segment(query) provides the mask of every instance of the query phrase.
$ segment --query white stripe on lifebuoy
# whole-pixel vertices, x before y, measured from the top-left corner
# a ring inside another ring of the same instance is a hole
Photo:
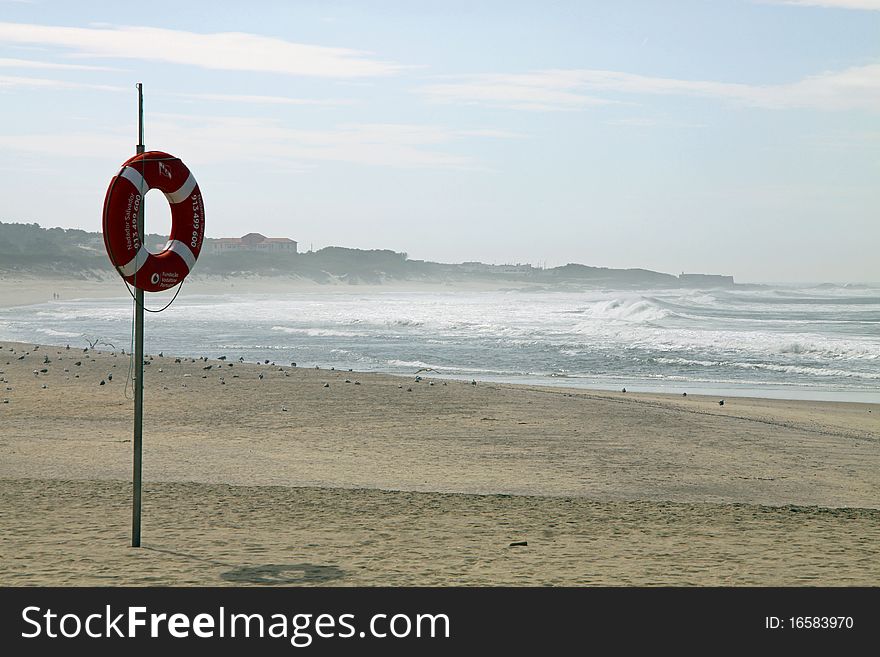
[[[105,247],[112,263],[127,283],[147,292],[158,292],[179,284],[192,270],[200,253],[204,237],[204,204],[199,187],[193,175],[180,159],[162,151],[151,151],[135,155],[124,162],[116,175],[111,181],[106,194],[102,221]],[[171,229],[161,252],[155,253],[144,246],[148,236],[143,235],[143,197],[151,189],[158,189],[166,197],[171,213]]]
[[[122,276],[130,276],[136,273],[141,268],[148,258],[151,255],[145,246],[141,245],[141,246],[135,257],[130,261],[117,269],[124,275]]]
[[[174,192],[170,193],[164,193],[169,202],[173,204],[186,200],[197,184],[191,173],[188,178],[180,188]]]
[[[120,176],[128,180],[132,183],[142,196],[148,192],[150,188],[143,176],[135,169],[127,165],[120,174]]]
[[[188,269],[191,270],[195,264],[196,258],[188,245],[181,241],[177,240],[172,240],[166,243],[165,249],[174,252],[182,258],[186,264]]]

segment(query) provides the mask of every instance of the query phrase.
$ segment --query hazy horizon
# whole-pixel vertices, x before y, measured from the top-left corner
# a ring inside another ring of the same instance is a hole
[[[880,204],[880,0],[767,0],[576,2],[332,2],[187,3],[155,2],[146,16],[133,6],[0,0],[0,88],[5,120],[0,132],[0,194],[5,198],[2,220],[101,231],[101,207],[107,184],[136,143],[136,81],[145,83],[146,146],[178,155],[191,167],[205,196],[207,238],[257,233],[295,238],[302,249],[335,246],[405,252],[413,259],[446,262],[524,263],[556,267],[570,262],[602,267],[732,275],[742,283],[871,283],[879,281]],[[147,198],[149,232],[167,230],[168,208],[156,191]]]

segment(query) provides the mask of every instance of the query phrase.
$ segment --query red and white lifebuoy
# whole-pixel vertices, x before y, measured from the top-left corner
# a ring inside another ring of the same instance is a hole
[[[124,162],[119,173],[112,179],[105,197],[103,216],[103,232],[106,250],[113,264],[126,281],[137,288],[152,292],[164,290],[181,283],[194,265],[202,247],[204,235],[204,204],[197,182],[185,164],[178,158],[163,152],[149,151],[135,156]],[[145,246],[138,230],[138,216],[143,210],[143,198],[149,189],[157,189],[163,192],[171,207],[172,225],[169,239],[161,252],[153,254]]]

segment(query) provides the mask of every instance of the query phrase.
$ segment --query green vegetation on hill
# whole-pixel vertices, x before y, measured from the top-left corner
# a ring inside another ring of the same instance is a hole
[[[293,276],[324,283],[375,284],[396,281],[440,282],[493,281],[545,286],[576,285],[631,287],[663,286],[676,287],[679,283],[675,276],[642,269],[610,269],[574,264],[548,269],[536,268],[529,265],[489,265],[477,262],[447,264],[408,259],[407,254],[386,250],[363,250],[338,247],[328,247],[312,252],[293,254],[250,252],[211,253],[210,240],[207,241],[194,271],[195,275],[234,276],[238,275]],[[105,252],[102,235],[76,229],[42,228],[37,224],[0,223],[0,274],[58,275],[79,278],[113,275],[113,269]],[[165,237],[158,235],[148,235],[145,241],[148,245],[164,243]]]
[[[112,271],[103,248],[103,241],[100,235],[76,229],[63,229],[59,228],[43,229],[37,224],[0,223],[0,272],[18,271],[39,274],[62,274],[66,276],[80,276],[89,272],[105,270]]]
[[[404,254],[386,250],[362,250],[337,247],[328,247],[318,251],[296,254],[249,252],[232,252],[219,255],[210,253],[209,247],[204,249],[198,261],[198,272],[219,275],[232,275],[236,273],[289,276],[294,275],[320,282],[381,283],[386,280],[405,280],[414,274],[411,264]]]

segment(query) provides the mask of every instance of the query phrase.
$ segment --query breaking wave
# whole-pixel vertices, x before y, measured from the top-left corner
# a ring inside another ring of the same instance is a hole
[[[296,335],[301,335],[309,337],[366,337],[368,333],[346,330],[318,328],[305,328],[278,326],[273,326],[270,330]]]
[[[509,380],[626,381],[628,386],[639,381],[747,382],[751,386],[875,390],[880,379],[880,300],[877,290],[769,288],[735,288],[727,290],[599,290],[519,293],[459,291],[453,292],[358,294],[291,293],[268,296],[181,297],[170,311],[151,319],[146,338],[148,351],[215,357],[224,353],[249,360],[288,360],[303,365],[343,368],[363,368],[409,374],[428,366],[444,375]],[[0,340],[65,343],[85,334],[119,345],[128,345],[131,334],[131,303],[124,300],[92,300],[0,309]]]
[[[581,311],[582,316],[594,320],[612,320],[632,322],[652,322],[664,319],[674,314],[670,310],[663,308],[653,300],[643,297],[633,297],[631,298],[615,298],[595,303]]]

